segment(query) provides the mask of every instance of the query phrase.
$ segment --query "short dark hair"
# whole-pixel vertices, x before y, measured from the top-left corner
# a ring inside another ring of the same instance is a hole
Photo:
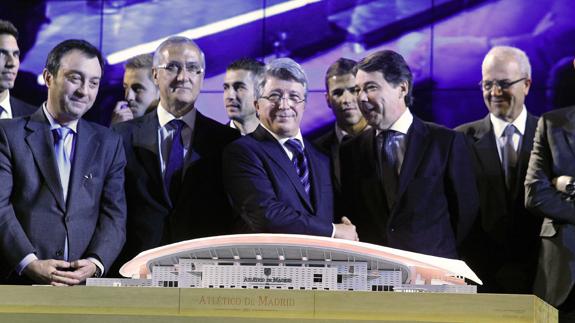
[[[153,56],[150,52],[145,54],[141,54],[133,57],[127,60],[125,65],[125,69],[142,69],[147,71],[148,76],[152,81]]]
[[[325,88],[329,93],[328,80],[335,76],[341,76],[349,74],[355,74],[355,67],[357,66],[357,62],[353,60],[341,57],[331,65],[329,67],[326,73],[325,78]]]
[[[4,34],[8,34],[13,36],[16,40],[18,39],[19,35],[18,29],[9,21],[0,19],[0,35]]]
[[[226,72],[231,71],[244,70],[252,73],[254,84],[254,90],[262,79],[265,71],[265,64],[259,61],[252,58],[241,58],[234,61],[226,67]]]
[[[62,42],[57,45],[52,49],[48,55],[46,62],[45,67],[50,74],[56,76],[58,71],[60,67],[62,57],[71,51],[76,50],[80,51],[89,58],[97,57],[101,68],[103,72],[104,61],[100,52],[98,49],[88,42],[84,40],[73,39],[69,39]]]
[[[406,81],[408,84],[408,92],[404,99],[406,106],[410,107],[413,102],[412,90],[413,88],[413,76],[411,70],[402,56],[397,52],[390,50],[383,50],[372,53],[358,62],[357,69],[367,72],[378,72],[382,73],[385,80],[393,86],[398,86],[401,82]]]

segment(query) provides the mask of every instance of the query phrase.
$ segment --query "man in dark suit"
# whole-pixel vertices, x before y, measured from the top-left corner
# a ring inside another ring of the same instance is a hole
[[[253,132],[259,124],[258,118],[254,104],[255,99],[255,88],[261,79],[264,69],[264,64],[256,60],[249,58],[241,58],[228,65],[224,78],[223,89],[223,97],[227,115],[230,119],[229,126],[237,130],[243,135]]]
[[[480,199],[480,216],[476,221],[470,235],[463,244],[461,252],[462,257],[484,282],[479,291],[495,293],[531,293],[535,274],[539,242],[538,231],[541,225],[541,221],[527,212],[524,206],[524,188],[523,184],[538,119],[531,115],[523,105],[531,84],[531,69],[528,57],[520,49],[504,46],[491,48],[483,61],[481,86],[485,103],[489,111],[488,115],[482,119],[460,126],[455,129],[467,135],[472,150]]]
[[[478,200],[470,157],[463,135],[435,124],[424,122],[413,116],[408,108],[412,102],[412,74],[404,59],[396,52],[387,50],[374,53],[359,61],[355,80],[357,96],[362,113],[372,128],[363,132],[344,145],[341,150],[342,190],[350,220],[356,225],[361,241],[432,255],[453,258],[457,257],[457,244],[468,232],[478,211]]]
[[[235,210],[244,222],[244,230],[248,232],[294,233],[352,239],[357,239],[354,227],[345,217],[342,224],[334,224],[333,195],[328,157],[318,151],[301,135],[300,126],[304,111],[307,94],[307,78],[301,66],[289,58],[281,58],[268,63],[263,78],[256,89],[256,105],[261,125],[252,133],[231,144],[225,149],[223,170],[225,188]]]
[[[0,20],[0,119],[7,119],[29,115],[36,111],[38,108],[28,104],[10,95],[9,90],[13,88],[18,71],[20,62],[20,51],[17,43],[18,35],[18,31],[13,24],[8,21]]]
[[[123,190],[125,159],[120,137],[108,129],[80,119],[93,104],[97,94],[102,74],[103,59],[95,47],[83,40],[67,40],[56,46],[49,54],[43,74],[48,90],[48,98],[43,107],[29,117],[0,121],[0,262],[1,283],[40,283],[56,285],[74,285],[82,283],[89,277],[99,276],[111,267],[125,241],[126,204]]]
[[[559,322],[575,322],[575,293],[573,288],[575,281],[575,162],[575,107],[571,107],[553,111],[543,114],[539,120],[525,180],[526,208],[534,214],[544,219],[540,232],[541,248],[533,292],[547,302],[559,309]]]
[[[123,75],[124,98],[125,100],[117,102],[111,117],[111,124],[118,123],[140,117],[147,113],[155,111],[159,101],[159,91],[157,86],[154,82],[152,74],[153,58],[152,54],[142,54],[131,58],[126,62],[124,76]]]
[[[224,146],[240,136],[238,132],[204,116],[196,109],[195,102],[200,92],[204,76],[205,61],[203,51],[191,40],[184,37],[171,37],[159,45],[154,54],[153,78],[160,90],[160,102],[155,112],[146,114],[142,117],[114,125],[113,129],[122,135],[127,157],[126,178],[126,191],[128,207],[127,242],[118,262],[118,267],[144,250],[188,239],[231,233],[233,226],[232,212],[223,190],[221,171],[221,153]]]
[[[359,109],[355,95],[355,70],[356,62],[352,60],[344,58],[340,58],[329,67],[325,76],[326,92],[326,100],[335,117],[335,123],[331,130],[314,141],[317,147],[330,157],[332,167],[333,183],[337,193],[340,189],[340,146],[342,141],[350,139],[368,128],[367,121],[363,117]]]

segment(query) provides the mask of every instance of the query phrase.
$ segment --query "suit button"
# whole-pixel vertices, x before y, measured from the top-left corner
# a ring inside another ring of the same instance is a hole
[[[393,232],[396,230],[393,228],[391,228],[390,231]]]
[[[56,256],[60,257],[63,256],[63,250],[59,250],[55,252]]]

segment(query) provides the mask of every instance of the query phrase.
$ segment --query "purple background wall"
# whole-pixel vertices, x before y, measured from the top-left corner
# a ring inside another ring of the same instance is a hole
[[[500,44],[517,46],[527,52],[533,66],[533,86],[526,103],[529,110],[538,115],[552,108],[553,83],[557,75],[572,74],[572,66],[567,62],[567,72],[559,73],[560,60],[575,55],[575,9],[571,0],[539,1],[508,0],[318,0],[293,10],[214,33],[197,39],[207,57],[207,72],[203,90],[197,105],[200,111],[224,123],[226,119],[222,101],[222,82],[225,66],[234,59],[250,56],[266,61],[279,56],[290,56],[302,64],[310,80],[310,95],[303,126],[304,133],[309,133],[331,122],[333,118],[325,103],[323,77],[328,66],[339,57],[359,59],[376,50],[387,48],[401,52],[412,68],[416,81],[414,113],[424,119],[451,127],[482,117],[487,112],[477,83],[481,80],[480,66],[483,57],[491,46]],[[105,56],[130,47],[262,9],[267,16],[276,5],[295,3],[287,0],[95,0],[46,1],[4,1],[0,6],[0,18],[12,20],[22,33],[19,43],[25,54],[13,95],[37,105],[45,99],[45,89],[35,81],[41,72],[48,50],[66,38],[84,38],[99,47]],[[115,101],[122,97],[123,63],[107,65],[97,104],[86,117],[106,125]],[[570,102],[561,102],[556,105],[564,105]]]

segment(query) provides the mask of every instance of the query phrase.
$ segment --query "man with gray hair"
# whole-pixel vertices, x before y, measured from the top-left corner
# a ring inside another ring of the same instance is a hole
[[[269,63],[266,67],[263,78],[256,88],[256,97],[255,106],[259,116],[260,124],[255,131],[229,145],[224,151],[223,165],[224,185],[233,206],[245,225],[244,230],[248,232],[264,232],[306,234],[357,240],[356,228],[344,217],[342,223],[334,224],[333,193],[330,171],[330,163],[328,157],[319,152],[307,140],[303,139],[300,128],[307,96],[307,78],[301,66],[289,58],[280,58]]]
[[[542,222],[527,212],[524,206],[524,189],[523,185],[538,119],[527,111],[524,102],[532,81],[529,59],[523,51],[517,48],[505,46],[499,46],[491,49],[485,57],[482,66],[482,80],[480,84],[485,104],[490,112],[482,119],[459,126],[455,129],[466,134],[474,159],[474,165],[480,197],[480,215],[474,226],[472,233],[461,251],[463,259],[474,269],[485,284],[478,289],[483,292],[500,293],[514,293],[531,294],[538,252],[538,231]]]
[[[126,169],[126,192],[128,209],[127,242],[117,264],[120,265],[142,251],[162,245],[189,239],[230,233],[232,229],[231,209],[224,193],[221,174],[221,154],[223,147],[240,136],[236,131],[202,115],[197,109],[195,104],[201,88],[205,71],[204,54],[194,41],[184,37],[174,36],[161,43],[154,53],[152,75],[160,93],[160,101],[155,112],[146,114],[142,117],[114,125],[113,129],[122,134],[128,162]]]
[[[157,106],[159,99],[159,90],[152,77],[153,56],[149,54],[142,54],[131,58],[126,62],[123,80],[124,96],[124,100],[117,103],[112,113],[111,124],[122,122],[143,116],[145,113],[153,111]]]

